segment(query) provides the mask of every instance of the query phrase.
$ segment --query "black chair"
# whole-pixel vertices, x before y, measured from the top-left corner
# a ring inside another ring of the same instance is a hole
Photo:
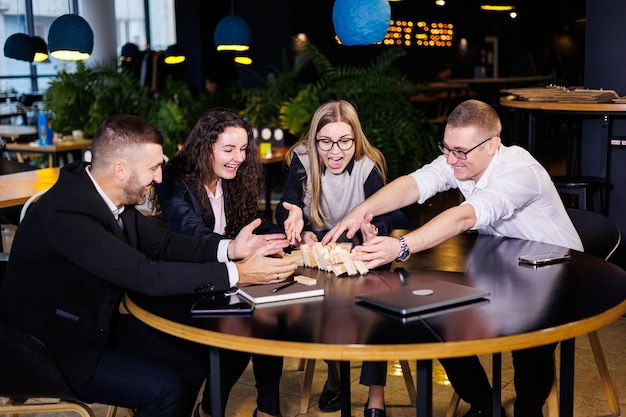
[[[86,417],[95,417],[94,413],[89,406],[78,401],[61,374],[45,346],[35,338],[25,333],[12,328],[0,322],[0,367],[2,371],[0,375],[0,396],[9,398],[8,402],[0,407],[0,414],[7,414],[11,415],[31,413],[66,412],[74,412]],[[34,398],[61,398],[52,403],[26,402]]]
[[[584,252],[604,259],[609,260],[621,243],[621,233],[617,225],[607,217],[597,213],[581,209],[568,208],[567,212],[583,243]],[[588,337],[600,376],[612,414],[616,416],[620,416],[620,408],[614,385],[611,379],[597,331],[588,333]],[[551,393],[548,399],[549,413],[550,417],[558,417],[558,399],[556,383],[556,368],[555,370],[555,378]]]
[[[595,210],[594,198],[596,194],[599,194],[599,213],[606,214],[607,205],[606,200],[609,184],[605,178],[589,176],[553,176],[552,179],[559,193],[562,197],[566,206],[571,206],[565,197],[570,196],[575,197],[575,206],[580,209],[587,210]]]

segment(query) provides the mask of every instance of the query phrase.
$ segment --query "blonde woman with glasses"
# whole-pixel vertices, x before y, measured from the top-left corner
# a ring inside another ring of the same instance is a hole
[[[289,167],[288,177],[284,192],[276,211],[276,221],[284,226],[287,239],[295,246],[314,243],[355,207],[384,186],[386,179],[386,165],[382,153],[369,143],[363,131],[355,108],[348,101],[339,100],[322,104],[313,115],[308,132],[304,138],[293,146],[288,155],[287,163]],[[328,377],[319,401],[319,410],[327,412],[340,410],[341,400],[337,364],[328,361]],[[381,215],[371,219],[352,240],[356,245],[375,235],[389,235],[392,226],[390,215]],[[375,386],[382,390],[386,374],[386,362],[363,363],[361,384]],[[384,403],[366,406],[365,416],[370,417],[384,417]]]

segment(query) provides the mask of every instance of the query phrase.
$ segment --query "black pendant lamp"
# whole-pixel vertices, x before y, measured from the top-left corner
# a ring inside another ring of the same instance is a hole
[[[6,57],[29,62],[32,62],[35,54],[31,37],[23,33],[16,33],[9,36],[6,41],[4,47],[4,54]]]
[[[127,43],[122,46],[121,52],[120,59],[123,62],[129,63],[134,61],[138,59],[140,52],[139,48],[136,44],[132,43]]]
[[[186,59],[183,48],[177,44],[173,44],[166,49],[164,53],[164,63],[171,65],[178,64],[182,63]]]
[[[91,28],[85,19],[75,14],[66,14],[56,19],[49,28],[48,39],[48,47],[52,57],[62,60],[83,60],[89,58],[93,50],[94,40],[94,35]]]
[[[45,41],[41,37],[35,36],[31,36],[31,40],[34,52],[33,62],[42,62],[48,60],[48,48]]]

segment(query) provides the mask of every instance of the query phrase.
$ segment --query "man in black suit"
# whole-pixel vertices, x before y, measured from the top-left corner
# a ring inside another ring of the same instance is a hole
[[[168,232],[134,209],[134,205],[144,203],[150,185],[161,181],[162,148],[163,137],[155,127],[135,116],[112,116],[100,126],[92,140],[92,164],[77,162],[64,166],[57,182],[30,210],[18,229],[0,295],[0,317],[10,325],[30,333],[45,343],[78,398],[84,401],[116,405],[136,410],[136,417],[153,416],[189,417],[202,382],[208,374],[208,351],[206,347],[165,335],[146,326],[130,315],[120,313],[120,305],[125,289],[156,296],[225,290],[238,283],[268,283],[285,280],[297,267],[288,259],[267,256],[280,253],[287,243],[283,235],[253,235],[252,231],[260,222],[259,218],[246,226],[235,239],[202,239]],[[231,368],[244,369],[250,355],[224,351],[221,358]]]

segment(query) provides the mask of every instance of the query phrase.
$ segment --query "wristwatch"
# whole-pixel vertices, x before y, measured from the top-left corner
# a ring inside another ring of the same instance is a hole
[[[399,255],[396,260],[399,262],[403,262],[407,260],[410,256],[410,251],[407,243],[404,237],[400,236],[398,239],[400,243],[401,247],[401,250]]]

